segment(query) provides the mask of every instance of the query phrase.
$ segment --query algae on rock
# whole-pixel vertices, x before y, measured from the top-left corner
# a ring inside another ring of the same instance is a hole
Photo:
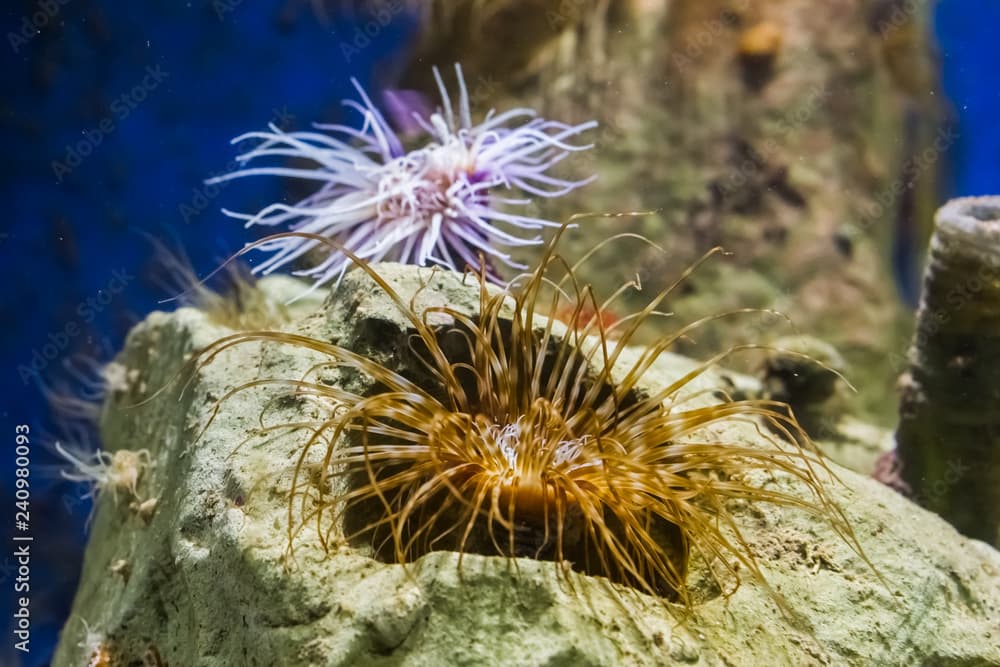
[[[286,560],[289,484],[301,437],[253,438],[263,412],[268,424],[315,418],[320,406],[281,397],[287,390],[262,386],[229,397],[206,430],[215,401],[237,385],[259,378],[302,376],[317,360],[312,354],[272,343],[243,344],[221,355],[183,386],[176,376],[192,353],[230,332],[186,307],[172,314],[154,313],[132,331],[117,362],[137,372],[107,400],[101,422],[107,450],[147,446],[156,465],[142,479],[141,494],[160,498],[158,509],[148,526],[109,496],[99,499],[79,590],[53,664],[59,667],[84,664],[90,641],[102,641],[123,664],[137,664],[145,652],[155,650],[167,664],[188,667],[243,665],[564,665],[777,664],[822,665],[1000,664],[1000,554],[987,545],[960,537],[948,524],[873,481],[834,466],[843,483],[830,482],[830,496],[843,507],[865,551],[884,578],[884,585],[829,526],[791,508],[738,502],[731,508],[767,579],[789,606],[784,617],[770,592],[749,577],[728,600],[714,588],[705,563],[693,562],[689,582],[699,601],[688,617],[664,601],[576,573],[559,576],[553,563],[465,555],[460,572],[454,552],[432,552],[407,567],[377,562],[365,549],[339,544],[325,554],[311,529],[299,534],[293,560]],[[286,329],[363,351],[391,365],[408,337],[407,322],[367,275],[354,270],[323,306],[298,302]],[[478,286],[453,273],[384,264],[376,269],[406,300],[416,293],[415,310],[444,303],[473,313],[478,303]],[[649,387],[663,386],[696,362],[665,354],[643,379]],[[783,474],[753,476],[753,483],[806,497],[806,491]],[[767,446],[752,424],[725,425],[725,440]],[[132,573],[126,581],[109,570],[128,562]],[[329,382],[354,383],[358,378],[330,372]],[[701,388],[722,384],[719,374],[703,377]]]

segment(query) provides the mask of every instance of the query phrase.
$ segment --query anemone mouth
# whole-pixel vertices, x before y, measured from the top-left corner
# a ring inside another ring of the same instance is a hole
[[[523,522],[544,527],[548,515],[553,512],[559,501],[566,502],[559,497],[556,485],[541,478],[537,475],[517,475],[511,474],[497,483],[497,503],[502,512],[508,510],[511,517],[515,517]]]

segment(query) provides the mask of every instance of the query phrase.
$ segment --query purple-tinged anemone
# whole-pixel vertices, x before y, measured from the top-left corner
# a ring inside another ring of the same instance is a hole
[[[356,80],[360,101],[344,100],[344,104],[363,115],[361,130],[342,125],[315,124],[315,128],[326,132],[285,132],[272,124],[267,132],[250,132],[233,139],[234,143],[253,138],[261,143],[236,159],[243,165],[257,158],[299,159],[314,162],[318,167],[269,166],[246,168],[207,181],[213,183],[246,176],[266,175],[321,182],[320,189],[296,204],[272,203],[253,215],[225,211],[226,215],[245,221],[247,227],[287,225],[290,231],[318,234],[336,241],[366,262],[391,261],[421,265],[433,262],[459,271],[466,265],[479,266],[479,255],[485,256],[493,279],[496,261],[521,270],[504,249],[540,243],[542,238],[518,236],[515,230],[538,230],[558,223],[510,211],[510,207],[529,205],[532,197],[559,197],[592,180],[568,181],[546,173],[572,152],[587,150],[591,145],[575,145],[566,142],[597,125],[593,122],[573,125],[542,119],[532,109],[518,108],[497,114],[491,110],[480,124],[472,124],[468,92],[459,66],[455,65],[460,91],[457,114],[438,70],[434,71],[441,95],[442,109],[428,115],[412,110],[411,117],[429,137],[424,146],[408,151]],[[273,253],[253,270],[264,275],[284,266],[316,248],[329,252],[324,261],[294,274],[313,278],[317,287],[342,276],[352,263],[342,253],[308,238],[292,236],[269,240],[254,247]]]

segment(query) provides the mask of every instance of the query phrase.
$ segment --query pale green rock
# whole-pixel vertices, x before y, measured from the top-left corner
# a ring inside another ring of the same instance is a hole
[[[248,439],[264,411],[268,424],[322,416],[322,406],[274,398],[287,391],[281,387],[257,388],[232,395],[205,430],[214,401],[239,384],[262,377],[299,378],[318,360],[310,354],[275,344],[246,344],[220,355],[186,386],[179,369],[193,351],[228,333],[191,309],[152,314],[132,331],[117,362],[134,372],[107,399],[101,425],[108,450],[149,448],[154,464],[141,478],[139,495],[159,500],[149,525],[129,509],[125,497],[101,496],[94,519],[81,584],[53,664],[57,667],[84,665],[95,642],[105,640],[122,664],[138,664],[152,649],[171,667],[370,665],[566,665],[1000,665],[1000,552],[959,535],[945,522],[871,480],[831,464],[843,483],[830,482],[829,492],[844,509],[866,553],[885,583],[824,522],[789,508],[736,503],[731,507],[769,582],[789,606],[785,617],[768,590],[748,577],[728,600],[714,592],[703,563],[694,562],[689,581],[699,603],[691,616],[658,599],[582,575],[558,576],[552,563],[466,556],[459,572],[455,553],[435,552],[406,567],[383,564],[346,545],[324,555],[311,528],[297,537],[294,561],[286,562],[287,490],[302,438]],[[361,272],[349,274],[324,308],[307,299],[296,303],[286,329],[351,346],[393,364],[407,336],[395,306]],[[425,285],[413,301],[416,308],[447,304],[472,311],[479,302],[474,280],[443,272],[380,264],[376,270],[409,301],[420,281]],[[650,388],[662,385],[693,365],[691,360],[666,354],[644,379]],[[721,439],[767,446],[750,424],[715,429]],[[752,388],[752,381],[723,371],[708,374],[698,385]],[[757,474],[754,483],[807,496],[791,479]],[[325,381],[362,382],[355,374],[328,372]],[[120,559],[132,566],[127,580],[108,569]],[[263,283],[277,295],[294,294],[296,285]]]

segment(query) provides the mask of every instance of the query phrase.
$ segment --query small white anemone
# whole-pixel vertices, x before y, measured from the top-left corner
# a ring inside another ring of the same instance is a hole
[[[83,625],[84,633],[83,639],[77,643],[77,647],[81,649],[87,660],[86,667],[107,667],[113,663],[110,646],[104,633],[99,632],[91,628],[91,627],[84,618],[80,617],[81,624]]]
[[[361,130],[342,125],[315,124],[317,131],[285,132],[272,123],[266,132],[250,132],[234,138],[233,144],[250,139],[261,142],[236,159],[242,165],[260,158],[307,160],[316,167],[269,166],[246,168],[208,180],[210,184],[248,176],[266,175],[320,182],[319,190],[296,204],[272,203],[253,215],[223,210],[226,215],[244,221],[246,226],[286,226],[291,231],[316,234],[333,239],[367,262],[390,261],[421,265],[437,263],[459,271],[467,264],[478,268],[480,254],[487,259],[490,276],[495,279],[494,262],[521,269],[503,249],[540,243],[540,235],[526,238],[501,229],[502,225],[521,230],[538,230],[558,223],[508,211],[510,207],[530,205],[533,197],[559,197],[593,180],[563,180],[546,173],[571,153],[592,147],[566,142],[597,125],[593,122],[573,125],[538,118],[534,110],[519,107],[496,115],[492,109],[480,124],[472,124],[469,97],[460,67],[456,65],[459,93],[457,114],[439,72],[434,69],[443,107],[427,117],[413,109],[411,118],[430,137],[425,145],[409,152],[356,80],[352,79],[361,101],[345,100],[343,104],[363,115]],[[312,238],[288,237],[261,243],[254,248],[274,254],[254,268],[254,273],[267,274],[291,263],[321,244]],[[341,252],[331,251],[319,264],[293,273],[314,279],[316,287],[341,277],[351,263]],[[506,196],[514,189],[528,198]]]
[[[99,449],[88,455],[78,452],[72,452],[57,441],[54,446],[57,452],[73,466],[71,471],[61,470],[62,477],[71,481],[89,483],[92,489],[83,497],[93,497],[107,489],[126,492],[138,500],[137,486],[143,471],[151,465],[150,452],[145,449],[135,451],[122,449],[111,453]]]

